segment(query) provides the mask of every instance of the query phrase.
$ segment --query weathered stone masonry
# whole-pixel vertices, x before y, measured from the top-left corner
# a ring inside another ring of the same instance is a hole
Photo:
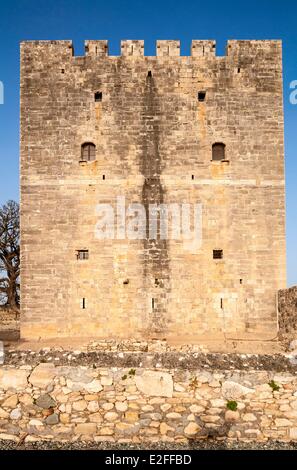
[[[264,357],[240,355],[222,359],[222,355],[214,356],[193,354],[190,363],[179,359],[187,359],[181,354],[172,354],[170,368],[165,368],[159,364],[155,367],[133,367],[128,364],[134,354],[118,353],[114,356],[114,364],[109,367],[99,366],[100,354],[84,354],[77,352],[63,351],[59,353],[47,350],[36,353],[30,351],[22,352],[20,361],[17,352],[7,352],[7,365],[0,367],[0,440],[29,443],[42,441],[72,443],[77,441],[121,443],[189,444],[194,441],[205,441],[210,438],[222,439],[228,443],[235,441],[297,441],[297,387],[296,366],[287,361],[288,370],[279,373],[278,356]],[[141,363],[149,361],[149,355],[141,354]],[[202,364],[197,369],[194,362]],[[264,368],[271,360],[269,369]]]
[[[207,337],[272,339],[277,335],[277,291],[285,286],[285,235],[283,117],[281,41],[228,41],[226,57],[215,57],[215,41],[193,41],[191,57],[180,57],[178,41],[158,41],[156,57],[145,57],[143,41],[122,41],[121,57],[108,56],[107,41],[87,41],[85,57],[74,56],[71,41],[34,41],[21,43],[21,231],[22,321],[21,334],[23,338],[53,337],[70,335],[127,338],[159,337],[176,339],[185,343],[198,343]],[[151,203],[201,203],[203,208],[202,247],[194,250],[181,240],[95,240],[94,231],[97,222],[96,205],[101,202],[116,203],[117,196],[125,196],[127,203],[142,203],[146,207]],[[96,160],[81,163],[81,145],[88,142],[96,145]],[[212,162],[212,145],[217,142],[225,144],[225,160]],[[77,250],[89,250],[89,260],[77,260]],[[223,250],[223,259],[213,259],[213,250]],[[198,101],[198,92],[206,92],[204,101]],[[96,102],[95,93],[103,93]]]
[[[296,337],[297,329],[297,286],[286,289],[280,290],[278,296],[279,323],[280,333],[282,339],[288,338],[287,339]]]

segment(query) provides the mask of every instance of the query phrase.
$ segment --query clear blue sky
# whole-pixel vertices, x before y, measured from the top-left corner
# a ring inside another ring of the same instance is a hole
[[[227,39],[282,39],[284,50],[284,88],[287,192],[287,241],[288,263],[288,285],[297,284],[297,220],[296,216],[297,198],[297,163],[296,138],[297,106],[289,103],[290,82],[297,79],[297,4],[295,0],[290,1],[260,0],[239,1],[230,0],[220,1],[214,0],[207,2],[199,0],[166,1],[158,0],[79,0],[51,0],[9,0],[0,2],[0,79],[5,85],[5,104],[0,106],[0,205],[8,199],[18,199],[19,119],[19,42],[23,40],[46,39],[73,39],[76,55],[83,55],[83,40],[88,39],[108,39],[110,44],[110,54],[119,55],[120,39],[145,39],[145,55],[155,55],[155,39],[181,39],[181,54],[189,55],[191,39],[217,39],[218,54],[223,56]]]

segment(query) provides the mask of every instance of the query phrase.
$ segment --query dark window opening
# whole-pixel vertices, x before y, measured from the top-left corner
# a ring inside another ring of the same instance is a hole
[[[80,260],[85,260],[89,259],[89,251],[87,250],[77,250],[77,259]]]
[[[152,298],[152,309],[156,308],[155,307],[155,300],[156,299]]]
[[[84,297],[82,300],[82,309],[85,309],[86,307],[86,300]]]
[[[241,72],[241,68],[238,68],[237,72],[240,73]]]
[[[129,283],[129,279],[126,279],[123,283],[124,285],[128,285]]]
[[[160,282],[158,278],[155,278],[155,286],[159,286],[160,284]]]
[[[94,161],[96,158],[96,146],[92,143],[84,143],[81,147],[81,161]]]
[[[105,175],[104,176],[103,174],[102,179],[105,180]]]
[[[201,102],[205,101],[206,93],[205,91],[201,91],[199,92],[198,93],[198,101]]]
[[[65,69],[61,69],[61,73],[64,74],[65,73]]]
[[[221,143],[214,143],[212,146],[212,160],[215,161],[220,161],[225,160],[225,144]]]
[[[194,180],[194,175],[192,175],[192,180]]]
[[[213,259],[223,259],[223,250],[213,250]]]
[[[148,75],[146,76],[151,77],[152,77],[152,72],[150,71],[148,71]]]
[[[240,284],[243,284],[243,279],[240,279]]]
[[[223,308],[223,298],[221,298],[220,301],[220,306],[222,310]]]
[[[102,100],[102,92],[96,92],[95,95],[95,102],[101,102]]]

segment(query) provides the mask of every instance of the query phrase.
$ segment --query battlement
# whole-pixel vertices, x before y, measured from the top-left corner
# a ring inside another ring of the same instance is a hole
[[[227,40],[226,57],[240,55],[253,56],[258,52],[265,53],[269,55],[281,52],[282,44],[282,40]],[[74,55],[74,50],[72,40],[52,41],[23,41],[20,46],[28,48],[32,46],[41,48],[58,50],[72,56]],[[191,46],[190,57],[203,58],[216,57],[216,40],[192,40]],[[180,57],[180,40],[156,40],[156,57]],[[98,57],[109,56],[109,47],[108,40],[85,40],[85,56]],[[126,57],[138,57],[145,56],[144,51],[145,44],[143,40],[121,40],[121,56]]]

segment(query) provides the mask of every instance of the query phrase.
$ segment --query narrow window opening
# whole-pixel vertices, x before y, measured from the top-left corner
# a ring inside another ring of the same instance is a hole
[[[155,300],[153,297],[151,300],[152,306],[153,311],[155,307]]]
[[[96,158],[96,146],[92,143],[84,143],[81,147],[81,161],[87,162],[90,161],[94,161]]]
[[[223,309],[223,298],[221,298],[220,301],[220,308]]]
[[[240,279],[240,284],[243,284],[243,279]]]
[[[149,77],[152,77],[152,73],[149,69],[148,74],[147,76]]]
[[[105,175],[104,176],[103,174],[102,179],[105,180]]]
[[[84,297],[82,300],[82,309],[85,309],[86,307],[86,300]]]
[[[65,69],[61,69],[61,73],[64,74],[65,73]]]
[[[212,146],[212,160],[215,161],[220,161],[225,160],[225,147],[226,147],[224,143],[214,143]]]
[[[95,98],[95,102],[101,102],[102,100],[102,92],[96,92],[94,96]]]
[[[241,68],[239,67],[237,70],[238,74],[239,73],[241,72]]]
[[[221,250],[213,250],[213,259],[223,259],[223,250],[219,249]]]
[[[201,102],[205,101],[206,96],[206,92],[205,91],[202,91],[198,92],[198,101]]]
[[[194,175],[192,175],[192,180],[194,180]]]
[[[84,249],[85,250],[77,250],[77,259],[80,260],[85,260],[89,259],[89,251]]]

